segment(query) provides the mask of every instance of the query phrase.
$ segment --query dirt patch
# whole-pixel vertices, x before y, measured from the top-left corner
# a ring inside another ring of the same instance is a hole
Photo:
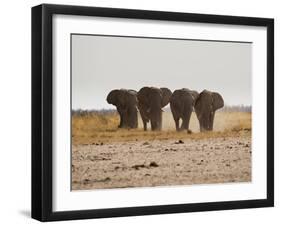
[[[72,190],[78,190],[108,188],[135,187],[149,187],[154,186],[177,185],[204,184],[238,182],[247,182],[251,181],[251,132],[244,132],[243,136],[225,137],[212,137],[197,139],[191,139],[185,134],[185,138],[177,139],[150,140],[145,142],[142,140],[122,142],[105,142],[96,144],[92,142],[85,145],[75,143],[72,147]]]

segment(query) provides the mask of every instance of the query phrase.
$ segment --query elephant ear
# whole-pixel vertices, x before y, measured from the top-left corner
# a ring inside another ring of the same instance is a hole
[[[117,95],[116,100],[117,98],[117,105],[121,107],[125,107],[127,104],[128,100],[129,100],[131,95],[130,94],[128,91],[129,90],[124,89],[120,89],[118,94]]]
[[[138,102],[137,97],[137,91],[133,90],[129,89],[131,90],[127,90],[128,98],[129,99],[128,102],[133,105],[137,105]]]
[[[148,106],[148,102],[147,97],[149,93],[150,89],[149,87],[144,87],[140,89],[137,93],[137,97],[138,103],[139,103],[144,106]]]
[[[216,110],[223,107],[224,105],[224,101],[222,97],[219,93],[215,92],[212,93],[213,106],[214,110]]]
[[[161,100],[161,107],[165,107],[170,102],[170,98],[172,94],[171,90],[167,88],[160,88],[161,92],[162,99]]]
[[[199,93],[197,91],[193,90],[189,92],[191,93],[191,95],[193,98],[193,103],[195,106],[196,101],[199,96]]]
[[[112,104],[116,106],[117,107],[121,107],[125,105],[126,99],[126,93],[127,91],[123,89],[118,90],[118,89],[114,90],[113,90],[108,94],[107,98],[107,102],[110,104]]]
[[[111,90],[107,96],[107,97],[106,99],[109,104],[111,104],[115,105],[117,100],[118,93],[120,92],[119,90],[115,89],[116,90]]]

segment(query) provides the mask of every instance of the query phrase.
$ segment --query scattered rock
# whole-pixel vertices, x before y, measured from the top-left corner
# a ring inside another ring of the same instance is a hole
[[[137,170],[139,170],[139,168],[143,168],[147,167],[143,164],[138,164],[140,165],[135,165],[131,167]]]
[[[83,184],[89,184],[90,182],[90,180],[88,179],[84,179],[83,182]]]
[[[244,128],[244,131],[251,131],[251,128]]]
[[[152,167],[158,167],[159,166],[156,162],[152,161],[154,162],[151,162],[149,166]]]
[[[175,144],[181,144],[185,143],[181,140],[177,140],[179,141],[175,142]]]
[[[75,167],[72,163],[72,172],[75,172]]]
[[[110,177],[106,177],[106,178],[99,181],[100,182],[106,182],[111,180]]]
[[[249,144],[245,144],[244,147],[250,147]]]
[[[149,142],[145,142],[141,145],[149,145]]]

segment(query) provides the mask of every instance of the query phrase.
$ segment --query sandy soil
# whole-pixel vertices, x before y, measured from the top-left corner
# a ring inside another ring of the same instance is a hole
[[[230,137],[199,139],[185,139],[177,140],[173,139],[165,140],[134,141],[124,142],[104,142],[88,144],[74,144],[72,148],[72,189],[77,190],[103,188],[110,188],[154,186],[175,185],[204,184],[216,183],[245,182],[251,181],[251,135],[240,137]]]

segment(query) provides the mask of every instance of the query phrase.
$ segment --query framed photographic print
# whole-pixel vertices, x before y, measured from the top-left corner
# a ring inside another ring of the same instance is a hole
[[[274,206],[274,19],[185,13],[42,4],[32,8],[32,217],[41,221],[46,221],[127,216],[247,208]]]

